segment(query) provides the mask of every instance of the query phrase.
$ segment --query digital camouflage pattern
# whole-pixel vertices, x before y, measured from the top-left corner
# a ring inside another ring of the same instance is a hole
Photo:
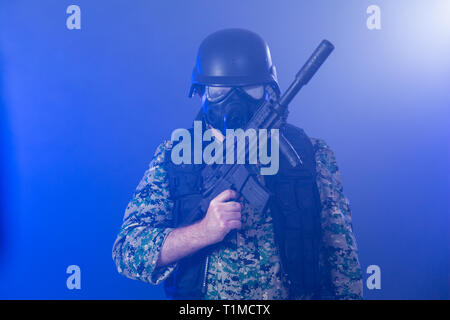
[[[274,239],[274,232],[270,210],[258,212],[245,203],[242,212],[242,229],[229,234],[210,256],[208,266],[206,299],[258,299],[271,300],[288,298],[287,284],[280,267],[280,259]],[[165,239],[172,230],[171,225],[173,202],[169,197],[168,179],[164,163],[165,151],[171,149],[172,145],[170,141],[162,144],[157,148],[154,158],[139,184],[133,197],[127,207],[122,227],[113,247],[113,258],[120,273],[128,277],[157,285],[167,278],[176,267],[176,262],[168,266],[156,267],[156,262]],[[317,176],[317,183],[323,208],[321,214],[322,238],[321,262],[323,279],[331,280],[334,298],[339,299],[362,299],[362,274],[358,260],[356,243],[352,230],[351,214],[348,202],[344,195],[336,160],[332,151],[323,140],[311,139],[315,152]]]
[[[333,152],[322,139],[311,139],[314,148],[316,163],[317,178],[316,178],[322,206],[321,219],[322,235],[320,260],[323,273],[323,278],[331,279],[333,293],[336,299],[362,299],[362,273],[358,258],[357,244],[352,229],[352,222],[351,213],[348,200],[343,193],[343,188],[336,160]]]

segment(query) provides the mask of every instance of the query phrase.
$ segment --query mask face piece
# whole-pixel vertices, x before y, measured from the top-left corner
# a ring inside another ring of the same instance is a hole
[[[250,87],[206,87],[205,92],[202,98],[203,106],[203,112],[207,123],[216,129],[220,130],[225,135],[227,129],[233,129],[244,128],[247,123],[250,119],[254,112],[265,99],[265,91],[263,86],[254,86]]]

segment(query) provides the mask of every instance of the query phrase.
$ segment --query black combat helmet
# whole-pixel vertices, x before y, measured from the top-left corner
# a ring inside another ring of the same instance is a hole
[[[189,98],[197,90],[202,89],[205,85],[212,86],[244,86],[262,84],[271,84],[278,93],[279,91],[275,67],[272,62],[269,48],[267,44],[260,36],[253,32],[242,29],[225,29],[214,33],[208,36],[201,44],[198,50],[196,62],[192,75],[191,87],[189,93]]]

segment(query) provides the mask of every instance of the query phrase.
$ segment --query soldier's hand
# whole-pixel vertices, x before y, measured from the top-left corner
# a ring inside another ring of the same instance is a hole
[[[241,228],[241,215],[242,205],[241,203],[229,200],[238,199],[238,193],[233,190],[225,190],[211,201],[206,215],[200,223],[202,232],[208,245],[210,245],[222,241],[227,234],[232,230]]]

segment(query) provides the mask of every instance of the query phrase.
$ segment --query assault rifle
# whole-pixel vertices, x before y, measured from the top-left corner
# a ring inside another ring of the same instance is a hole
[[[235,164],[231,165],[227,164],[213,164],[205,166],[201,173],[203,181],[203,198],[200,204],[200,209],[190,213],[188,217],[185,216],[185,224],[192,223],[203,217],[207,210],[211,201],[219,194],[225,190],[230,189],[236,190],[240,194],[257,210],[263,210],[268,202],[271,193],[258,181],[257,172],[254,165],[240,164]],[[296,75],[295,79],[284,94],[278,99],[275,91],[271,88],[268,89],[269,98],[257,109],[246,126],[244,130],[251,129],[267,129],[269,135],[271,129],[280,129],[285,125],[288,114],[288,105],[300,90],[314,75],[333,50],[334,46],[328,40],[323,40],[300,70]],[[295,150],[286,138],[281,133],[279,136],[279,147],[282,153],[289,162],[291,166],[296,167],[302,164],[301,156],[297,154]],[[247,158],[250,147],[244,148]]]

